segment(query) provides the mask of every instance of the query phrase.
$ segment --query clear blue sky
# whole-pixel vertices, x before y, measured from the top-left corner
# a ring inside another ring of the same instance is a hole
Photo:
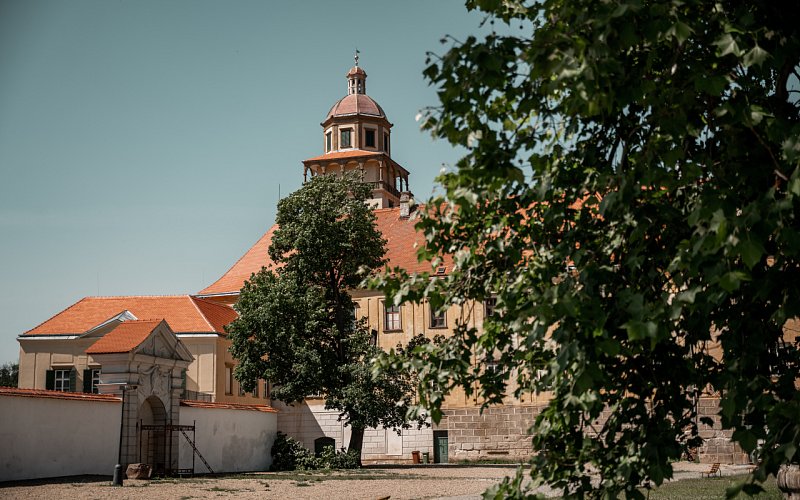
[[[414,117],[422,107],[436,103],[435,91],[422,79],[426,51],[443,52],[439,40],[445,33],[461,38],[477,30],[482,16],[466,11],[461,0],[346,1],[58,0],[0,0],[0,335],[0,363],[18,358],[16,337],[86,295],[195,293],[218,278],[273,223],[279,188],[283,195],[301,186],[302,160],[322,153],[321,122],[331,105],[346,93],[345,73],[351,67],[354,48],[361,50],[361,65],[368,73],[367,89],[393,121],[393,157],[411,172],[410,185],[418,199],[428,198],[442,163],[453,165],[460,152],[420,131]]]

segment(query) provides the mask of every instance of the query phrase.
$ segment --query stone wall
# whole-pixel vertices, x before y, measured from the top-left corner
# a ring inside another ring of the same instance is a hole
[[[449,461],[454,462],[465,460],[473,461],[482,459],[525,460],[532,455],[531,437],[527,432],[541,408],[541,406],[503,406],[486,408],[481,414],[479,407],[445,410],[445,417],[434,430],[447,430]]]
[[[699,432],[704,441],[703,445],[698,451],[700,461],[704,463],[745,464],[750,463],[749,457],[738,445],[731,441],[732,430],[722,430],[720,412],[720,399],[715,397],[708,397],[699,399],[698,406],[698,413],[700,417],[710,417],[713,421],[713,425],[709,426],[701,423],[699,427]]]

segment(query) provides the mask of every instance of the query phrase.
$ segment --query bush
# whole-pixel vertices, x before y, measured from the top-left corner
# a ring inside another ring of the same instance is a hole
[[[335,450],[333,446],[325,446],[319,457],[317,457],[319,468],[336,469],[355,469],[359,467],[358,453],[355,451]]]
[[[290,471],[288,470],[315,468],[313,465],[316,460],[312,452],[304,447],[300,442],[280,432],[278,432],[272,447],[271,453],[273,460],[270,470],[273,471]]]
[[[278,432],[271,450],[273,460],[270,471],[279,471],[325,469],[354,469],[359,467],[358,453],[354,451],[335,450],[333,446],[326,446],[319,457],[315,457],[313,452],[304,447],[300,442],[282,433]]]

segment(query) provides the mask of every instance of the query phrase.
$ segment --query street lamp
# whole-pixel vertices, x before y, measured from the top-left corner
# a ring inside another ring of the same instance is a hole
[[[118,453],[118,461],[114,469],[112,484],[114,486],[123,486],[122,456],[122,447],[125,412],[125,392],[129,390],[135,390],[138,386],[135,384],[124,384],[120,386],[122,393],[121,416]]]

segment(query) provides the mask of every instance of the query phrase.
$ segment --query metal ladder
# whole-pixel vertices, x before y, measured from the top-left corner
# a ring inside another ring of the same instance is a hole
[[[192,448],[194,452],[200,459],[204,464],[210,473],[214,474],[214,471],[197,448],[194,443],[183,429],[180,429],[180,431],[183,435]]]

